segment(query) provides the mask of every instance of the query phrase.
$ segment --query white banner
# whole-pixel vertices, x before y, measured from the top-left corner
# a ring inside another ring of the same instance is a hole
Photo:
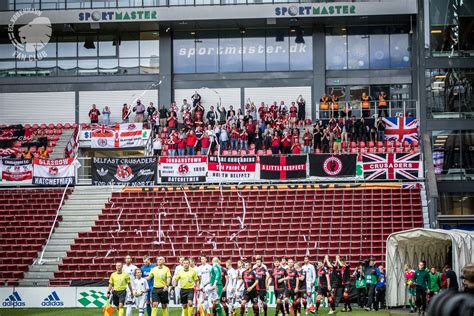
[[[103,126],[97,129],[92,130],[91,137],[91,148],[117,148],[140,147],[144,147],[144,138],[143,134],[148,135],[147,131],[143,130],[143,123],[127,123],[125,124],[120,124],[114,128],[107,126]]]
[[[182,183],[197,182],[206,182],[207,166],[207,156],[184,156],[182,157],[160,157],[159,164],[159,169],[161,182],[178,182]]]
[[[31,182],[33,168],[31,160],[15,159],[0,159],[0,179],[4,181],[21,181],[30,180]]]
[[[33,171],[33,184],[41,185],[58,186],[70,184],[75,184],[75,167],[77,163],[74,158],[54,159],[43,159],[35,158],[33,161],[34,166]]]
[[[256,156],[208,156],[208,180],[216,180],[230,182],[239,182],[249,180],[256,180]]]

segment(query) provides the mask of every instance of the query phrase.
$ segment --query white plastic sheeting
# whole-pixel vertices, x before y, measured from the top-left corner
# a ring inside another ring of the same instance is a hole
[[[386,258],[387,284],[386,296],[388,306],[400,306],[406,304],[406,289],[404,283],[404,264],[410,264],[416,269],[419,261],[426,260],[428,267],[435,266],[441,268],[446,264],[446,258],[450,246],[452,246],[452,265],[453,269],[459,278],[462,267],[470,262],[474,262],[474,232],[459,230],[417,229],[404,231],[391,234],[387,239]]]

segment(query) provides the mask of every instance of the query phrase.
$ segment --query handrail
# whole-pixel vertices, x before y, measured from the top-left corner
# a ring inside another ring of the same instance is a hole
[[[60,210],[63,204],[64,199],[68,188],[69,186],[69,182],[68,182],[63,192],[63,194],[59,205],[57,210],[55,218],[48,236],[48,238],[40,256],[39,260],[36,262],[34,263],[40,264],[40,265],[45,263],[46,261],[43,260],[43,257],[46,249],[48,245],[55,227]]]

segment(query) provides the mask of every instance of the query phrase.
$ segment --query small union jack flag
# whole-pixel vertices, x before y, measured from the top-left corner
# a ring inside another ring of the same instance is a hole
[[[407,141],[411,143],[415,140],[418,140],[418,124],[416,119],[411,117],[390,117],[386,118],[383,118],[386,126],[385,131],[385,140],[393,140],[402,142]]]
[[[420,166],[420,153],[411,153],[407,154],[401,153],[387,153],[385,154],[363,153],[363,163],[364,178],[368,180],[380,179],[387,180],[402,179],[417,180]]]

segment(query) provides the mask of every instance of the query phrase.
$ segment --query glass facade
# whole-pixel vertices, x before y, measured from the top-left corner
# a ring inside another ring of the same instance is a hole
[[[173,48],[173,65],[174,73],[212,73],[274,71],[287,71],[312,70],[312,35],[310,29],[293,30],[283,29],[271,29],[273,30],[222,31],[178,32],[174,33]]]
[[[447,181],[470,181],[474,180],[474,131],[466,131],[451,130],[447,131],[432,131],[432,146],[434,169],[438,180]]]
[[[326,35],[326,70],[378,69],[399,68],[407,68],[411,66],[411,62],[409,40],[409,33],[405,30],[369,30],[366,28],[350,28],[348,29],[344,28],[332,28],[327,30]]]
[[[426,71],[427,111],[429,117],[437,119],[449,119],[474,118],[474,69],[459,69],[453,68],[451,69],[430,69]]]
[[[432,56],[458,56],[462,57],[469,56],[474,56],[474,1],[444,0],[430,0],[430,45]]]
[[[59,35],[51,38],[50,42],[46,45],[43,51],[47,55],[43,59],[35,61],[22,61],[14,58],[15,49],[7,37],[2,37],[0,44],[0,76],[43,76],[110,75],[145,74],[159,73],[159,32],[128,32],[120,35],[112,34],[98,34],[94,33],[74,35]]]
[[[474,193],[470,192],[442,192],[440,194],[438,207],[442,215],[474,215]]]
[[[34,8],[44,10],[77,9],[106,8],[148,7],[167,6],[188,6],[211,5],[228,5],[251,4],[295,3],[308,3],[308,0],[3,0],[0,9],[5,11],[7,10],[11,11],[26,8]],[[352,2],[388,2],[392,0],[352,0]],[[333,0],[330,2],[348,2],[345,0]],[[323,3],[327,1],[317,0],[313,3]]]

